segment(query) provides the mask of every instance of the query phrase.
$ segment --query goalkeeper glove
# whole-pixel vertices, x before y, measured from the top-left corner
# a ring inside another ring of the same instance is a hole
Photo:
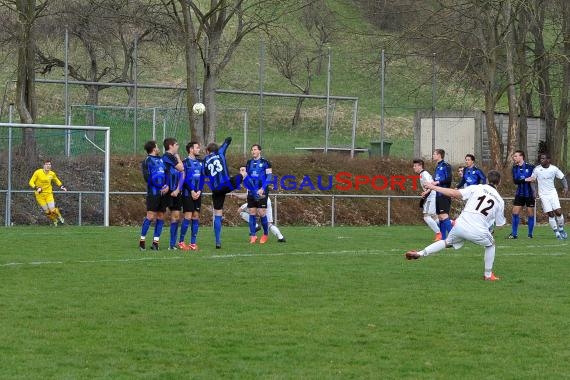
[[[37,193],[41,193],[42,192],[42,188],[41,187],[37,187],[36,189]]]
[[[66,191],[67,191],[66,187],[62,185],[60,188],[61,190]]]

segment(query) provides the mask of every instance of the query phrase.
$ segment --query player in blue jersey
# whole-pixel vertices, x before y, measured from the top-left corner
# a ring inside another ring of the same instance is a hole
[[[178,227],[180,216],[180,212],[182,208],[182,189],[184,182],[184,167],[178,153],[179,145],[175,138],[166,138],[163,143],[165,152],[163,156],[163,161],[165,165],[167,179],[167,183],[169,187],[168,196],[168,208],[170,211],[170,235],[169,250],[174,250],[178,249],[177,245]]]
[[[268,219],[266,215],[268,200],[268,187],[272,178],[272,170],[271,163],[261,156],[262,150],[260,144],[254,144],[251,148],[252,159],[248,160],[245,167],[247,175],[244,179],[244,185],[247,190],[247,206],[249,214],[250,242],[252,244],[256,243],[257,239],[256,232],[257,215],[259,215],[261,224],[263,229],[263,234],[259,242],[263,244],[267,241],[269,229]]]
[[[214,212],[214,229],[216,245],[217,249],[221,248],[221,235],[223,214],[223,210],[226,194],[234,190],[239,189],[243,178],[241,174],[231,177],[230,176],[225,155],[228,147],[231,144],[232,138],[228,136],[220,147],[214,142],[208,144],[206,151],[207,155],[204,159],[204,175],[212,192],[212,196]]]
[[[152,222],[156,221],[151,249],[158,250],[160,237],[162,231],[164,220],[164,213],[168,204],[168,199],[166,195],[169,190],[167,182],[165,166],[161,156],[159,155],[160,151],[155,141],[152,140],[145,143],[144,148],[148,155],[142,163],[142,171],[143,177],[147,185],[146,203],[147,213],[142,225],[140,240],[139,245],[140,250],[144,251],[146,248],[145,242],[147,233]]]
[[[178,247],[184,250],[197,250],[197,236],[199,228],[199,219],[201,207],[201,201],[204,182],[203,163],[198,157],[201,148],[199,142],[191,141],[186,146],[188,157],[183,160],[185,174],[185,178],[182,196],[182,201],[184,214],[184,218],[181,226],[180,237]],[[190,225],[191,231],[190,245],[185,244],[185,236]]]
[[[509,239],[518,239],[518,228],[520,221],[520,213],[526,205],[527,213],[528,237],[533,239],[533,230],[535,222],[534,212],[535,204],[535,196],[530,182],[525,181],[525,179],[531,177],[535,166],[525,161],[525,154],[523,150],[518,150],[513,153],[512,158],[513,162],[512,173],[513,182],[517,187],[515,194],[515,198],[513,202],[512,215],[512,228],[511,233],[506,237]]]
[[[437,163],[434,174],[434,184],[440,187],[447,188],[451,188],[452,176],[452,166],[444,160],[445,156],[445,151],[442,149],[435,149],[432,156],[433,161]],[[436,212],[438,216],[440,231],[442,235],[442,239],[445,240],[452,227],[452,224],[449,216],[451,205],[451,198],[443,193],[437,192],[436,195]]]
[[[465,157],[465,161],[466,165],[463,169],[460,183],[455,187],[458,189],[466,187],[477,184],[486,184],[487,180],[485,175],[480,169],[475,166],[475,157],[471,154],[467,154]]]

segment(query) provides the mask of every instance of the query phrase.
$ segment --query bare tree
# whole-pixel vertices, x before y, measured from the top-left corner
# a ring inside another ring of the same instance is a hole
[[[75,55],[68,64],[68,72],[71,77],[79,81],[98,83],[84,85],[87,91],[86,105],[99,105],[99,92],[110,87],[104,83],[133,83],[134,48],[136,43],[140,46],[146,43],[164,41],[168,35],[163,22],[154,15],[152,2],[121,0],[66,0],[59,2],[54,14],[44,25],[45,36],[51,39],[62,39],[66,28],[68,29],[72,43],[77,42],[77,46],[84,55]],[[44,73],[50,72],[54,67],[65,68],[62,48],[50,49],[48,44],[44,44],[37,52],[37,57]],[[132,89],[127,89],[129,105],[132,101]],[[93,117],[88,117],[87,124],[95,124]]]
[[[35,31],[38,20],[44,13],[49,3],[49,0],[1,0],[0,4],[8,13],[17,19],[16,30],[14,34],[17,44],[18,57],[17,62],[16,98],[15,101],[16,107],[22,123],[35,123],[37,116],[37,102],[35,88],[35,66],[36,36]],[[23,131],[24,136],[22,141],[21,150],[27,159],[34,160],[37,154],[37,147],[35,139],[34,130],[26,128]]]
[[[217,111],[215,95],[219,77],[231,59],[236,49],[240,44],[245,36],[280,19],[283,15],[298,11],[302,6],[297,1],[289,0],[211,0],[207,6],[193,0],[161,0],[165,9],[178,26],[184,43],[187,78],[187,106],[190,110],[193,104],[201,100],[207,105],[207,112],[199,117],[190,113],[189,120],[192,138],[202,143],[216,140]],[[201,71],[197,70],[199,60],[202,65]],[[204,99],[200,99],[200,83]]]
[[[270,36],[269,53],[280,74],[288,80],[290,84],[300,91],[304,95],[310,94],[312,80],[317,71],[318,63],[321,59],[321,49],[313,50],[308,49],[303,43],[287,31]],[[305,99],[304,97],[298,97],[294,115],[290,124],[294,127],[300,123],[302,105]]]

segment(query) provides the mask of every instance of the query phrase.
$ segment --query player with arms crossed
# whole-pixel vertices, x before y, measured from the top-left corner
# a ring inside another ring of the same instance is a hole
[[[431,159],[437,163],[434,176],[435,184],[442,188],[450,188],[452,180],[452,169],[451,165],[444,161],[445,155],[445,151],[442,149],[435,149]],[[442,235],[442,239],[445,239],[452,227],[452,223],[449,215],[451,207],[451,198],[443,193],[438,191],[436,195],[436,212],[438,216],[440,230]]]
[[[272,172],[271,163],[261,156],[261,147],[258,143],[251,146],[252,159],[248,160],[245,167],[247,176],[244,179],[244,184],[247,190],[247,206],[249,214],[250,242],[252,244],[256,243],[257,239],[256,232],[256,223],[257,215],[259,215],[261,224],[263,229],[263,234],[259,242],[261,244],[267,243],[269,228],[266,212],[268,205],[268,187],[271,180]]]
[[[146,235],[152,222],[156,221],[151,249],[159,251],[159,242],[164,222],[164,214],[169,200],[166,195],[170,189],[168,188],[165,165],[162,158],[159,154],[160,150],[157,145],[156,141],[152,140],[145,143],[144,148],[148,155],[142,163],[141,167],[144,179],[147,184],[147,190],[146,201],[147,213],[142,225],[139,247],[142,252],[146,249]]]
[[[167,193],[168,204],[168,208],[170,212],[170,235],[169,250],[178,250],[177,244],[178,226],[180,218],[180,214],[182,207],[182,189],[184,182],[184,167],[181,159],[178,153],[179,145],[175,138],[166,138],[163,143],[165,152],[163,156],[163,161],[165,166],[167,182],[169,189]]]
[[[212,192],[212,196],[214,212],[214,229],[216,249],[221,249],[221,237],[223,213],[223,208],[226,195],[232,191],[238,189],[241,185],[242,178],[241,173],[231,178],[230,176],[225,155],[227,149],[231,143],[232,138],[228,136],[220,147],[214,142],[208,144],[206,151],[207,155],[204,159],[204,175],[209,181],[209,185]]]
[[[518,226],[520,222],[520,214],[522,207],[526,206],[527,212],[528,238],[533,238],[533,232],[535,221],[534,213],[535,203],[535,196],[531,184],[525,180],[533,174],[535,166],[525,161],[525,154],[522,150],[518,150],[513,153],[512,158],[513,162],[512,173],[513,182],[517,187],[515,194],[515,198],[513,202],[512,215],[512,228],[511,233],[506,237],[509,239],[518,239]]]
[[[564,220],[557,191],[555,185],[555,178],[561,179],[564,197],[568,192],[568,183],[562,171],[557,167],[551,164],[551,156],[547,153],[541,153],[539,156],[539,166],[535,167],[531,176],[524,180],[528,182],[536,182],[538,185],[538,196],[541,200],[543,211],[549,215],[549,224],[554,232],[557,239],[562,240],[567,239],[567,234],[564,230]]]
[[[470,186],[464,189],[450,189],[437,186],[433,183],[425,184],[427,188],[440,192],[449,196],[467,201],[465,206],[459,217],[458,222],[450,232],[446,239],[434,243],[420,251],[408,251],[405,255],[406,259],[413,260],[435,253],[452,246],[456,249],[461,248],[466,240],[485,247],[484,264],[484,280],[493,281],[500,279],[493,274],[493,268],[496,246],[491,230],[494,225],[503,226],[506,222],[504,215],[504,201],[495,188],[500,184],[500,173],[496,171],[489,171],[488,176],[488,184]]]
[[[469,186],[477,184],[486,184],[486,178],[483,172],[479,168],[475,166],[475,156],[472,154],[467,154],[465,157],[465,161],[466,165],[463,169],[461,173],[461,179],[459,183],[456,187],[458,189]]]
[[[421,194],[422,198],[420,202],[420,207],[423,211],[423,218],[425,222],[432,230],[435,234],[434,242],[442,239],[442,238],[439,226],[436,221],[437,217],[436,210],[436,192],[425,188],[425,184],[433,182],[433,179],[430,173],[424,169],[424,161],[421,159],[413,159],[413,171],[420,176],[420,185],[424,190]]]
[[[203,162],[196,157],[200,154],[200,143],[193,141],[186,144],[186,150],[189,156],[183,160],[185,172],[184,189],[183,187],[182,199],[184,215],[184,219],[181,226],[180,237],[178,247],[184,250],[197,250],[197,236],[199,228],[199,218],[201,207],[202,190],[204,185],[203,168]],[[191,235],[190,244],[186,246],[185,237],[189,226],[191,226]]]
[[[66,187],[65,187],[54,171],[51,170],[52,166],[51,160],[45,160],[42,168],[36,170],[29,181],[29,185],[35,190],[35,197],[38,204],[42,208],[46,215],[56,227],[58,223],[58,219],[63,225],[64,221],[59,209],[55,205],[55,200],[53,194],[52,181],[63,191],[67,191]]]

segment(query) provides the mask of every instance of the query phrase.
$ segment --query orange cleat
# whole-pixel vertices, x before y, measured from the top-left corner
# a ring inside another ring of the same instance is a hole
[[[439,233],[436,233],[433,241],[435,242],[438,241],[442,240],[442,236],[441,232],[437,232]]]
[[[250,236],[250,244],[255,244],[257,240],[257,236]]]
[[[408,260],[415,260],[420,258],[421,257],[419,253],[416,251],[413,250],[411,251],[406,252],[405,257]]]
[[[177,244],[177,245],[179,249],[186,251],[190,250],[190,246],[188,245],[183,241],[182,241]]]
[[[264,244],[266,243],[268,239],[268,235],[263,235],[260,240],[260,244]]]
[[[197,244],[193,243],[188,246],[190,250],[196,251],[197,249],[198,251],[198,247]]]
[[[495,276],[493,272],[491,272],[491,276],[484,276],[484,280],[487,281],[496,281],[500,280],[500,278]]]

